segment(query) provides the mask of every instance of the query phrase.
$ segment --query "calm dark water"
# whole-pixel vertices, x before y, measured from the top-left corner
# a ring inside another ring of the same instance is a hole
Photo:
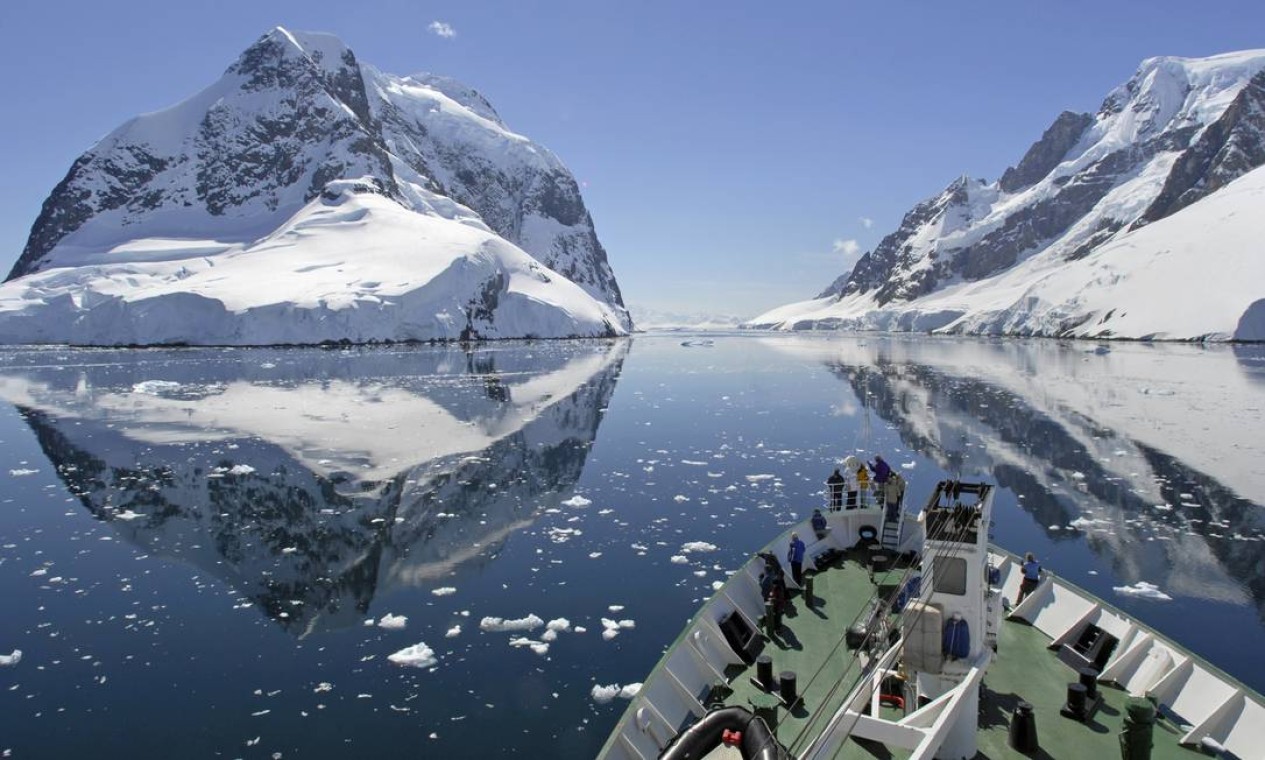
[[[1264,690],[1265,530],[1265,352],[1253,349],[789,336],[670,335],[628,341],[348,350],[2,351],[0,359],[0,655],[21,649],[21,662],[0,669],[0,750],[15,758],[124,757],[593,756],[626,703],[595,701],[593,687],[639,683],[715,583],[819,500],[820,481],[843,455],[883,453],[907,475],[915,498],[946,475],[986,478],[1001,485],[993,538],[1011,551],[1035,550],[1048,568],[1138,616],[1260,691]],[[532,619],[566,630],[482,630],[483,618]],[[435,662],[424,669],[394,664],[388,656],[420,643]],[[1173,598],[1157,602],[1114,591],[1143,580]],[[388,614],[408,617],[401,629],[377,625]]]

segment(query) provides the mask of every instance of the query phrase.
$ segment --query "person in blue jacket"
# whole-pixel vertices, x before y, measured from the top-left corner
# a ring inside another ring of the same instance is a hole
[[[1039,585],[1041,569],[1038,562],[1032,553],[1028,552],[1025,556],[1025,560],[1022,566],[1022,579],[1016,604],[1020,603]]]
[[[820,509],[815,509],[811,519],[811,525],[818,540],[825,538],[829,530],[826,519]]]
[[[799,538],[798,533],[792,533],[790,540],[787,557],[792,569],[792,578],[797,585],[803,586],[802,566],[806,548],[804,542]]]

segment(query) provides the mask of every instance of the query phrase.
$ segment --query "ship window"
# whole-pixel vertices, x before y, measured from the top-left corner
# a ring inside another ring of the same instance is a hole
[[[953,557],[938,557],[933,558],[933,567],[934,589],[937,592],[958,595],[964,595],[966,591],[966,576],[967,564],[965,558]]]

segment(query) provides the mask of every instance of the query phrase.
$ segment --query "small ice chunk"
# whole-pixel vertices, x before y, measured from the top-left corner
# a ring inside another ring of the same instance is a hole
[[[545,624],[542,618],[534,614],[530,614],[524,618],[508,620],[497,617],[484,617],[480,622],[480,628],[485,631],[496,632],[532,630]]]
[[[616,698],[631,699],[638,694],[642,686],[641,682],[622,686],[618,684],[602,685],[594,685],[591,690],[591,696],[594,701],[600,704],[607,704]]]
[[[232,467],[228,472],[233,475],[247,475],[256,472],[255,468],[247,464],[239,464]]]
[[[624,605],[609,605],[608,610],[613,613],[617,613],[625,609]]]
[[[115,519],[118,519],[128,521],[134,520],[145,516],[144,514],[135,512],[130,509],[127,509],[114,515]]]
[[[433,589],[431,593],[436,596],[447,596],[456,593],[456,587],[441,587],[439,588]]]
[[[525,637],[518,637],[510,640],[510,645],[516,647],[528,647],[536,654],[542,656],[547,654],[550,645],[546,642],[529,639]]]
[[[699,552],[697,553],[717,551],[718,547],[711,543],[700,541],[688,542],[682,545],[681,551],[685,554]]]
[[[17,468],[19,469],[10,469],[9,473],[11,476],[16,477],[27,476],[35,474],[40,471],[37,469]]]
[[[690,501],[689,497],[679,494],[674,496],[674,501],[678,503],[684,503]]]
[[[1161,591],[1155,584],[1144,581],[1140,581],[1131,586],[1112,587],[1115,592],[1122,595],[1159,601],[1171,601],[1173,597]]]
[[[686,556],[682,555],[675,555],[671,557],[670,561],[675,564],[688,564],[689,560]]]
[[[328,692],[333,689],[333,685],[328,682],[321,682],[312,690],[316,693]]]
[[[570,630],[571,624],[569,620],[565,618],[558,618],[551,620],[546,624],[546,628],[550,631],[563,632]]]
[[[396,664],[410,667],[425,668],[435,665],[437,661],[434,651],[424,643],[420,642],[416,644],[398,651],[388,656],[388,660]]]
[[[461,634],[462,626],[458,624],[451,627],[445,634],[446,638],[453,638]]]
[[[21,650],[15,649],[10,655],[0,655],[0,666],[10,666],[18,664],[21,660],[22,656]]]
[[[774,479],[776,475],[770,474],[754,474],[745,476],[748,481],[753,483],[767,480]]]
[[[377,623],[378,627],[389,630],[400,630],[406,627],[408,616],[400,615],[394,615],[387,612]]]
[[[591,500],[579,495],[575,495],[571,498],[561,502],[563,506],[575,507],[578,508],[585,507],[591,504]]]

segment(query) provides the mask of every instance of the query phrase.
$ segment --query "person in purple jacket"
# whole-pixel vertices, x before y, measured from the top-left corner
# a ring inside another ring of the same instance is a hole
[[[876,500],[879,506],[885,506],[888,483],[892,473],[891,469],[881,455],[876,455],[873,462],[867,464],[874,474],[874,489],[876,496]]]

